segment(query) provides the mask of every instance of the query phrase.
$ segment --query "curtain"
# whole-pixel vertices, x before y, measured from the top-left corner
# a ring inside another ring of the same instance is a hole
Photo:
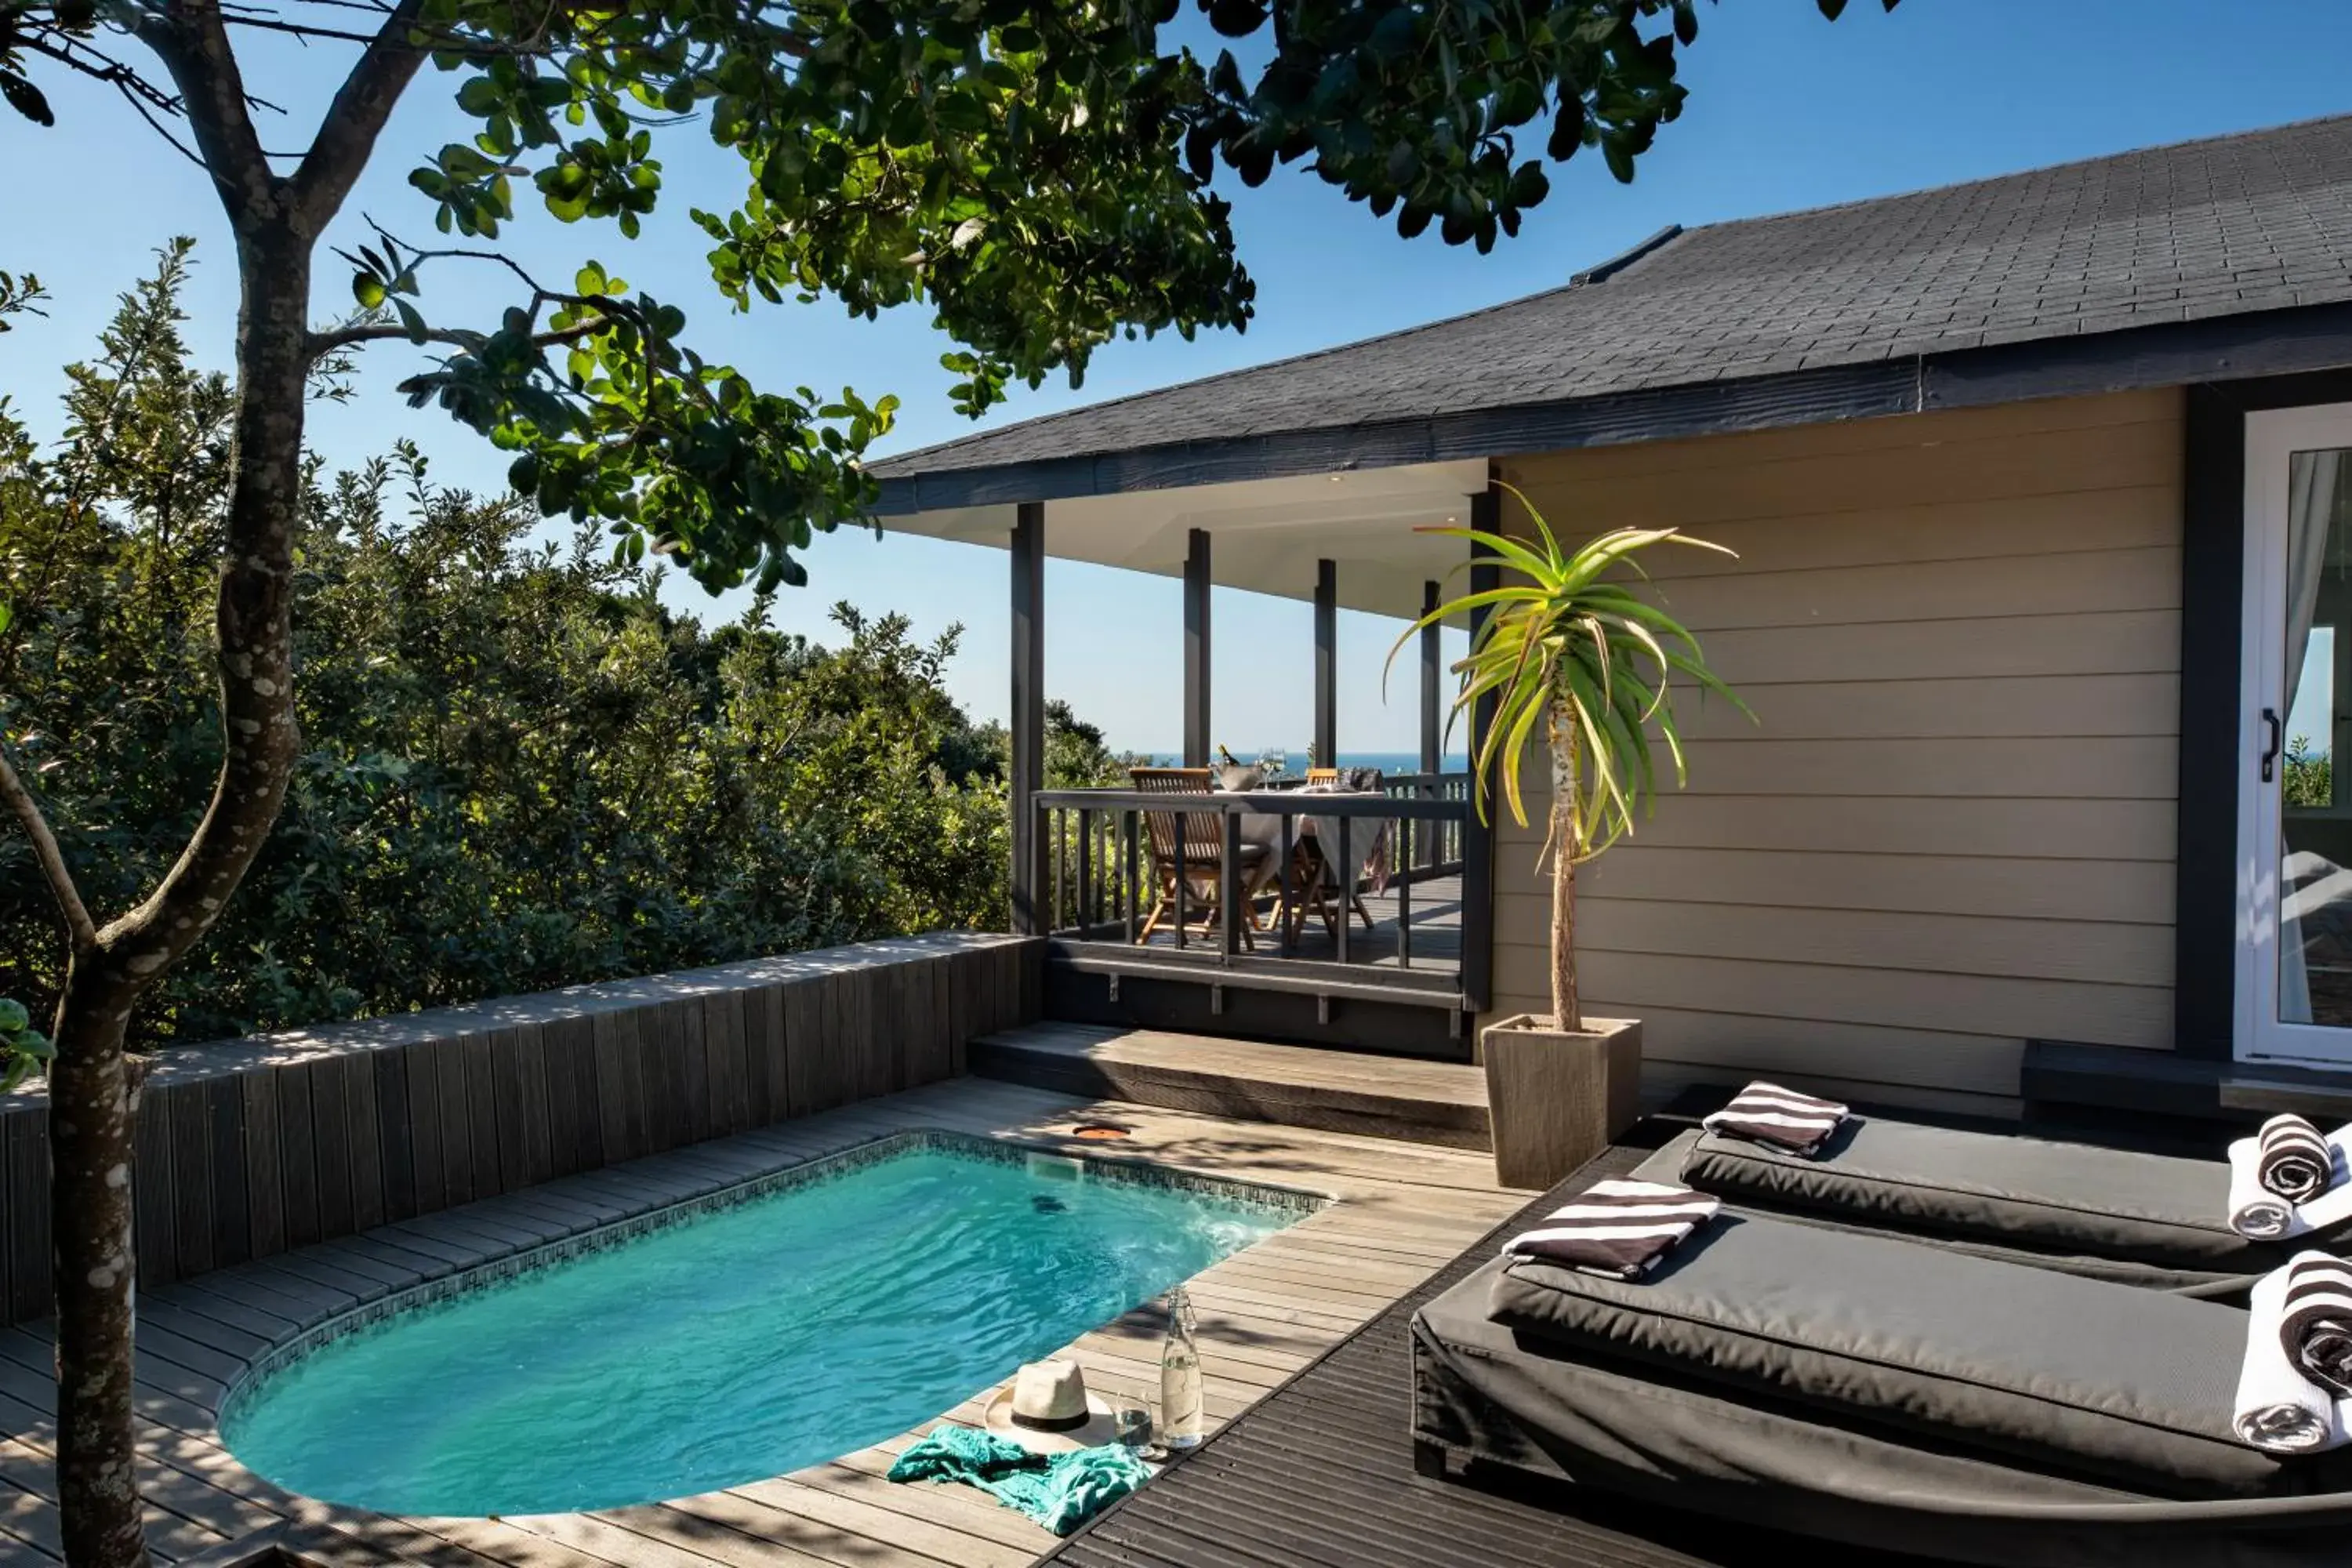
[[[2330,450],[2294,453],[2291,459],[2287,540],[2285,684],[2282,727],[2294,709],[2328,553],[2342,453]],[[2283,811],[2280,860],[2279,1018],[2285,1023],[2313,1022],[2301,923],[2286,879],[2287,847]],[[2333,752],[2333,733],[2326,738]]]

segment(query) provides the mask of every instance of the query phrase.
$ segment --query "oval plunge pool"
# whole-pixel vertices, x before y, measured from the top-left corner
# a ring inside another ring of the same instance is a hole
[[[771,1478],[890,1438],[1302,1216],[1322,1201],[1298,1193],[1191,1177],[1121,1162],[1072,1160],[988,1140],[924,1131],[867,1144],[623,1226],[626,1237],[495,1279],[446,1280],[375,1323],[337,1334],[236,1389],[222,1419],[226,1444],[247,1468],[290,1491],[392,1513],[456,1516],[572,1511],[656,1501]]]

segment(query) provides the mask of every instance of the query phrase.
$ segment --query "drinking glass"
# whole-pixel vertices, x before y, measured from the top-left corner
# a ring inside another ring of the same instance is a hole
[[[1113,1390],[1111,1399],[1117,1441],[1141,1458],[1154,1458],[1155,1420],[1150,1394],[1139,1388],[1121,1388]]]

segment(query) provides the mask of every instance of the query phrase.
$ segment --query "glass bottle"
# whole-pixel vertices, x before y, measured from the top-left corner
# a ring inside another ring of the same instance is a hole
[[[1202,1442],[1202,1386],[1195,1314],[1186,1289],[1181,1284],[1171,1292],[1168,1302],[1168,1329],[1162,1350],[1160,1440],[1171,1450],[1188,1450]]]

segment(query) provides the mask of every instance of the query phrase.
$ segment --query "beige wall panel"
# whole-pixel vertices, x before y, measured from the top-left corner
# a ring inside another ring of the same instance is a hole
[[[1654,597],[1698,633],[1738,627],[1853,624],[2179,608],[2180,590],[2179,549],[2166,546],[1922,563],[1903,563],[1687,579],[1660,585]]]
[[[1784,683],[2126,674],[2177,672],[2179,667],[2179,616],[2174,608],[2145,611],[2093,612],[1826,626],[1811,624],[1726,629],[1700,628],[1706,655],[1728,679],[1740,683]]]
[[[1889,911],[1810,909],[1620,898],[1580,901],[1577,923],[1578,951],[1863,966],[1970,975],[2030,977],[2169,987],[2173,974],[2173,932],[2169,926]],[[1506,941],[1530,936],[1529,947],[1542,944],[1541,922],[1515,921]]]
[[[1587,1011],[1606,1015],[1612,1006],[1630,1009],[1633,1016],[1650,1005],[1759,1017],[1844,1022],[1890,1029],[1955,1029],[2021,1041],[2036,1037],[2151,1048],[2169,1048],[2172,1026],[2171,988],[1730,959],[1693,960],[1682,957],[1596,952],[1580,953],[1580,976]],[[1542,948],[1514,944],[1496,949],[1497,1006],[1504,1009],[1548,1007],[1548,976]]]
[[[1579,872],[1579,899],[1585,903],[1622,898],[1820,910],[1892,910],[2061,921],[2106,921],[2170,927],[2174,919],[2175,873],[2169,860],[2081,860],[2069,863],[2032,858],[1921,854],[1869,854],[1672,848],[1647,842],[1646,837],[1614,849]],[[1507,898],[1534,901],[1548,896],[1532,876],[1514,877]],[[1506,922],[1513,931],[1541,926],[1541,908],[1512,910]]]
[[[2177,675],[2057,675],[2013,678],[1905,680],[1873,679],[1781,684],[1739,680],[1728,665],[1718,668],[1750,710],[1749,714],[1696,687],[1679,687],[1675,707],[1678,729],[1687,742],[1740,743],[1753,740],[2106,737],[2169,737],[2178,733],[2179,689]]]
[[[1695,548],[1660,550],[1647,566],[1659,582],[1744,574],[2091,552],[2169,545],[2179,538],[2180,494],[2178,485],[2164,484],[2038,497],[2003,498],[1957,505],[1929,501],[1883,509],[1713,524],[1700,537],[1738,552],[1735,558]]]
[[[1630,524],[1679,526],[1733,546],[1738,561],[1679,551],[1660,556],[1657,591],[1759,713],[1754,726],[1721,704],[1683,704],[1692,780],[1611,858],[1586,870],[1580,949],[1589,1006],[1642,1015],[1660,1080],[1765,1073],[1984,1105],[2013,1105],[2022,1042],[2032,1037],[2165,1049],[2170,1043],[2179,649],[2180,399],[2162,391],[1515,459],[1505,470],[1564,532]],[[1539,763],[1526,773],[1536,825],[1498,830],[1497,1005],[1544,1006],[1546,890],[1533,867],[1545,783]]]

